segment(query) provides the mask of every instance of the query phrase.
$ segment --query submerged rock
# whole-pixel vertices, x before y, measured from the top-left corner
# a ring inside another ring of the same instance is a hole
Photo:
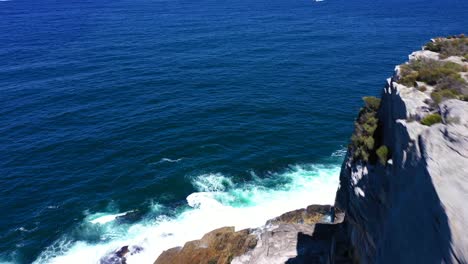
[[[126,264],[126,257],[129,255],[137,254],[143,250],[143,248],[139,246],[124,246],[119,249],[107,255],[100,259],[100,264]]]
[[[135,222],[139,220],[143,217],[144,213],[138,210],[134,210],[128,212],[123,215],[117,216],[116,219],[120,224],[125,223],[131,223]]]

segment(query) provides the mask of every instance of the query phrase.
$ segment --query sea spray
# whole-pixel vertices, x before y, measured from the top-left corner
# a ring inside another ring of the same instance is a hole
[[[253,181],[236,183],[226,176],[220,173],[205,174],[192,178],[192,184],[197,191],[187,196],[187,205],[180,210],[175,216],[160,215],[156,218],[147,216],[135,223],[121,223],[115,220],[126,213],[98,213],[87,217],[82,224],[92,230],[96,230],[99,235],[100,239],[91,241],[64,236],[41,254],[35,263],[97,263],[104,258],[124,246],[142,248],[140,252],[127,256],[127,263],[152,263],[163,250],[176,246],[182,246],[186,241],[198,239],[211,230],[224,226],[235,226],[237,230],[250,227],[257,227],[262,225],[269,219],[288,211],[304,207],[310,204],[333,204],[338,183],[339,165],[295,165],[280,173],[274,173],[266,178],[255,177]],[[159,204],[153,202],[150,207],[159,212],[164,212]]]

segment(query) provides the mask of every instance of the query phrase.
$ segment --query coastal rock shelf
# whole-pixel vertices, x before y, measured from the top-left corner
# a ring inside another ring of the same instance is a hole
[[[169,263],[173,264],[194,263],[212,264],[216,263],[221,264],[231,263],[236,264],[251,264],[310,263],[311,259],[324,263],[330,263],[334,257],[337,234],[344,234],[341,224],[344,218],[344,213],[340,212],[333,213],[332,207],[328,205],[312,205],[307,208],[289,212],[268,221],[266,225],[260,228],[243,230],[235,232],[233,227],[220,228],[209,233],[199,240],[187,242],[183,247],[173,248],[163,252],[154,263],[163,264]],[[335,219],[332,223],[331,218]]]

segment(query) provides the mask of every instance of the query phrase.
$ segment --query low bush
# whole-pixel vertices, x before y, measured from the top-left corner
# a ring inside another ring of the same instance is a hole
[[[452,62],[444,62],[427,59],[421,59],[419,60],[414,60],[400,67],[401,77],[399,82],[409,87],[416,86],[416,81],[423,82],[435,86],[435,91],[430,94],[435,104],[438,104],[445,99],[457,98],[458,99],[462,98],[464,94],[468,91],[468,83],[461,77],[460,72],[467,71],[466,67],[460,65]],[[427,88],[422,84],[418,89],[424,92]]]
[[[435,91],[431,93],[431,97],[435,104],[440,104],[443,100],[450,99],[457,99],[461,98],[460,93],[455,90],[449,89],[444,89],[446,90],[441,90]]]
[[[380,106],[381,99],[373,96],[366,96],[368,97],[363,97],[364,103],[365,101],[365,106],[370,109],[374,111],[377,111]]]
[[[383,145],[376,150],[377,157],[378,155],[379,161],[380,163],[385,166],[389,158],[389,150],[387,146]]]
[[[459,73],[463,71],[463,67],[461,65],[451,62],[443,62],[431,61],[429,62],[418,70],[418,76],[417,80],[424,82],[430,85],[437,85],[440,80],[444,77],[448,76],[452,76],[453,79],[461,80],[465,81],[461,77]]]
[[[408,87],[412,87],[416,85],[416,81],[418,80],[419,74],[417,71],[410,71],[406,72],[406,68],[403,72],[402,70],[402,76],[398,82]]]
[[[424,85],[420,85],[422,86],[418,86],[418,90],[422,92],[423,92],[427,91],[427,87]]]
[[[432,126],[433,124],[440,123],[442,122],[442,118],[441,118],[440,114],[430,114],[426,116],[421,120],[421,124],[428,126]]]
[[[424,47],[425,50],[429,50],[435,52],[440,52],[441,50],[441,45],[436,42],[430,41],[432,42],[428,42]]]
[[[448,74],[450,75],[443,76],[438,80],[436,88],[439,89],[450,89],[460,91],[462,91],[465,86],[466,86],[466,81],[459,75],[461,74]]]
[[[424,49],[439,53],[442,59],[452,56],[461,56],[466,58],[468,54],[468,38],[462,34],[458,36],[451,36],[447,38],[438,38],[430,42],[425,45]]]
[[[353,157],[356,160],[361,160],[365,162],[368,162],[374,150],[375,146],[375,141],[374,134],[378,126],[377,112],[380,106],[380,99],[375,97],[364,97],[365,106],[360,110],[358,117],[355,123],[355,130],[351,138],[350,148],[352,149]]]

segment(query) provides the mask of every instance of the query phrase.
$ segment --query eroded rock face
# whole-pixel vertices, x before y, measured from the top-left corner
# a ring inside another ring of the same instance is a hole
[[[157,264],[184,264],[189,263],[212,264],[226,264],[231,262],[234,257],[243,254],[249,250],[253,249],[257,243],[257,236],[252,234],[252,230],[247,229],[235,232],[234,227],[224,227],[212,231],[206,234],[199,240],[187,242],[183,247],[169,249],[163,252],[154,263]]]
[[[218,229],[206,234],[202,239],[185,243],[184,247],[173,248],[163,252],[154,263],[163,264],[167,263],[176,264],[195,264],[199,263],[220,264],[230,263],[239,264],[273,264],[288,263],[292,264],[309,263],[330,263],[334,257],[337,233],[344,234],[340,225],[345,215],[341,211],[335,212],[331,205],[312,205],[306,208],[288,212],[276,218],[269,220],[265,226],[254,229],[243,230],[235,232],[233,227],[226,227]],[[310,262],[313,258],[314,262]]]
[[[383,92],[380,111],[378,115],[382,129],[382,142],[391,150],[391,161],[385,166],[379,164],[371,165],[352,160],[349,152],[346,158],[340,176],[340,187],[337,193],[336,205],[346,211],[346,225],[356,259],[361,263],[468,263],[468,208],[465,204],[468,200],[468,102],[452,99],[441,103],[436,110],[441,114],[443,122],[429,126],[422,125],[418,120],[428,114],[428,109],[434,107],[427,102],[428,95],[415,89],[396,83],[398,76],[389,79]],[[434,57],[432,52],[420,52],[412,56],[427,56]]]
[[[311,205],[304,209],[304,208],[285,213],[282,215],[268,221],[267,220],[267,224],[293,223],[304,224],[326,223],[331,221],[330,214],[332,210],[332,205]]]
[[[341,225],[344,217],[344,213],[340,211],[336,212],[332,206],[328,205],[311,205],[306,208],[289,212],[268,221],[266,226],[257,230],[258,238],[257,246],[252,250],[244,254],[233,259],[232,264],[281,264],[285,263],[292,264],[321,263],[334,263],[336,243],[337,240],[344,242],[345,237],[339,236],[344,234]],[[344,255],[340,251],[339,255]]]
[[[335,256],[336,238],[340,233],[343,234],[340,224],[321,224],[319,223],[310,225],[292,223],[294,224],[281,224],[273,226],[266,226],[259,234],[259,239],[256,247],[252,250],[244,254],[233,259],[232,264],[305,264],[314,263],[319,264],[334,263]]]

